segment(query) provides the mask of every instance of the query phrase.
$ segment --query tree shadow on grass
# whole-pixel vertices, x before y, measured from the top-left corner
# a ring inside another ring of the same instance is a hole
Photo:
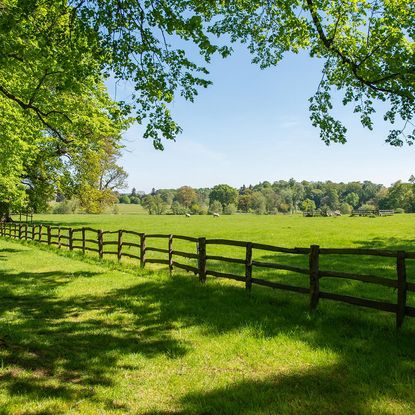
[[[300,373],[292,373],[273,376],[259,380],[247,380],[236,382],[228,386],[211,390],[207,392],[191,393],[181,398],[180,403],[181,408],[175,411],[149,411],[145,415],[166,415],[170,414],[181,415],[240,415],[265,414],[269,415],[294,414],[314,414],[319,415],[380,413],[375,411],[371,412],[367,404],[371,399],[377,397],[369,392],[364,398],[358,385],[351,384],[343,377],[344,369],[335,365],[311,370],[305,370]]]
[[[415,352],[414,321],[406,321],[407,325],[400,333],[394,330],[394,316],[385,313],[334,303],[323,302],[318,312],[311,319],[307,311],[308,297],[277,291],[274,295],[269,290],[257,287],[250,299],[240,287],[212,282],[194,291],[194,280],[178,279],[162,287],[133,288],[119,293],[129,298],[139,295],[145,299],[161,301],[160,318],[178,321],[187,326],[197,326],[207,335],[228,333],[250,327],[256,337],[267,339],[288,335],[290,339],[309,345],[312,350],[330,350],[338,356],[336,364],[324,366],[314,366],[312,360],[308,370],[271,376],[265,379],[248,380],[210,391],[188,394],[180,400],[181,409],[177,413],[213,414],[294,413],[370,413],[371,401],[386,399],[415,409],[415,397],[413,386],[415,371]]]
[[[23,249],[7,248],[0,248],[0,261],[7,261],[9,254],[14,253],[21,252],[22,250]]]
[[[56,291],[78,278],[96,278],[101,273],[89,272],[64,272],[60,271],[15,273],[9,270],[0,270],[0,358],[2,366],[8,366],[11,370],[1,371],[0,384],[11,396],[23,396],[34,401],[53,397],[68,401],[90,398],[93,394],[92,390],[96,386],[111,386],[119,359],[128,354],[139,354],[148,357],[164,354],[172,358],[182,356],[187,350],[186,342],[178,342],[169,336],[170,322],[160,321],[151,304],[146,304],[134,310],[142,317],[140,324],[130,325],[124,323],[122,317],[118,322],[116,316],[123,317],[125,307],[116,292],[101,296],[91,295],[74,295],[66,299],[57,297]]]
[[[356,244],[363,248],[386,249],[400,250],[404,250],[410,252],[415,252],[415,239],[406,239],[399,237],[390,237],[386,238],[382,237],[375,237],[371,239],[355,241]]]
[[[49,226],[47,225],[54,226],[70,227],[75,228],[85,226],[93,227],[95,226],[91,226],[91,222],[87,220],[81,221],[83,220],[71,221],[69,222],[71,223],[62,223],[62,220],[57,219],[55,220],[52,219],[48,220],[33,220],[32,225],[38,225]],[[99,226],[100,225],[96,225],[98,230]]]
[[[177,327],[195,327],[205,336],[217,336],[250,328],[250,335],[263,339],[271,339],[283,336],[307,345],[314,351],[329,350],[337,355],[336,363],[321,367],[310,362],[309,368],[301,372],[278,373],[264,379],[237,381],[224,387],[191,393],[177,398],[178,414],[317,413],[370,413],[370,401],[385,398],[415,408],[413,385],[415,370],[415,338],[413,321],[406,321],[404,329],[397,333],[394,328],[394,316],[376,311],[322,301],[317,312],[312,316],[308,315],[308,297],[254,286],[251,297],[245,293],[243,285],[210,280],[202,287],[193,276],[178,274],[170,279],[141,279],[128,288],[113,289],[100,295],[74,294],[67,298],[57,297],[56,290],[81,277],[96,278],[99,285],[99,273],[69,273],[58,271],[43,273],[30,272],[17,274],[3,269],[0,274],[0,357],[11,370],[2,373],[0,383],[10,396],[24,396],[34,402],[53,397],[69,402],[95,398],[94,386],[113,387],[115,372],[129,369],[121,362],[126,355],[137,354],[148,359],[161,355],[174,359],[182,357],[194,347],[190,342],[177,340],[174,336]],[[120,407],[118,413],[129,413],[129,407]],[[14,316],[11,324],[6,323],[7,314]]]

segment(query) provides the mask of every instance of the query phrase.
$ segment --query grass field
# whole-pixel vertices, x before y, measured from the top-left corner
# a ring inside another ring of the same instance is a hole
[[[326,248],[341,247],[388,248],[415,251],[415,242],[413,230],[415,226],[415,215],[409,214],[386,217],[367,218],[361,217],[305,218],[301,216],[278,215],[274,216],[242,215],[223,216],[216,218],[209,216],[193,216],[189,218],[182,216],[154,216],[139,214],[125,214],[123,215],[45,215],[34,218],[40,222],[50,224],[63,224],[76,227],[89,226],[106,230],[128,229],[148,233],[179,234],[193,236],[219,237],[263,243],[287,247],[308,247],[314,243]],[[371,274],[388,277],[396,278],[396,266],[394,258],[335,256],[320,257],[320,269],[342,271],[354,271],[360,274]],[[396,293],[391,289],[353,281],[324,279],[320,282],[323,289],[333,290],[337,293],[355,295],[357,291],[368,298],[390,301],[396,301]],[[254,277],[308,287],[308,277],[284,271],[279,272],[256,268],[253,273]],[[256,251],[253,258],[265,262],[270,261],[308,268],[308,259],[306,255],[288,255]],[[208,254],[219,255],[237,258],[245,258],[245,252],[243,248],[209,245]],[[214,270],[225,271],[243,275],[244,269],[241,265],[217,263],[210,260],[209,267]],[[174,240],[174,249],[191,252],[196,252],[195,244]],[[415,282],[415,260],[407,260],[408,280]],[[167,248],[167,241],[154,239],[147,241],[147,246]],[[148,257],[168,258],[161,254],[148,252]],[[140,242],[132,237],[125,236],[125,241]],[[409,305],[415,305],[415,299],[409,296]],[[90,234],[90,238],[96,238],[96,234]],[[195,265],[190,259],[187,264]]]
[[[415,414],[415,319],[407,318],[400,332],[395,331],[393,314],[322,300],[316,313],[308,314],[308,297],[255,286],[250,297],[239,283],[210,278],[202,286],[194,275],[176,271],[172,278],[164,271],[144,270],[82,257],[78,254],[0,239],[0,414],[139,414],[154,415],[181,414]],[[412,233],[415,215],[398,215],[387,218],[309,218],[281,216],[180,217],[127,214],[123,215],[51,215],[35,217],[42,222],[115,229],[123,228],[147,232],[179,233],[194,236],[222,237],[262,242],[291,247],[317,243],[326,247],[382,247],[415,250]],[[394,263],[366,257],[356,262],[334,256],[326,261],[325,267],[363,270],[369,268],[390,276],[394,276]],[[325,288],[348,293],[391,299],[396,298],[396,293],[388,289],[351,281],[327,281]],[[287,279],[304,278],[282,272],[266,272],[261,277]],[[414,281],[414,267],[408,266],[408,279]],[[282,257],[292,264],[307,259]],[[233,248],[226,248],[224,255],[239,255]]]

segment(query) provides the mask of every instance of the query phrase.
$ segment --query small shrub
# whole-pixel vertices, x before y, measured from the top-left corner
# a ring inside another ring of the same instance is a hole
[[[65,200],[65,201],[58,203],[53,207],[52,213],[55,214],[69,214],[73,213],[72,208],[73,210],[73,207],[70,201]]]
[[[288,213],[290,210],[290,205],[286,203],[280,203],[278,207],[278,211],[282,213]]]
[[[322,205],[320,208],[320,212],[322,216],[329,216],[331,211],[330,207],[327,205]]]
[[[401,214],[405,213],[405,210],[402,208],[397,208],[393,211],[397,214]]]
[[[352,206],[350,204],[346,203],[342,203],[340,207],[340,210],[341,214],[346,215],[351,213],[352,211]]]
[[[140,204],[140,199],[136,196],[130,196],[129,199],[130,199],[130,203],[133,204]]]
[[[316,210],[316,206],[314,201],[310,199],[306,199],[302,202],[301,203],[301,210],[308,212]]]
[[[119,198],[119,203],[124,204],[130,204],[131,202],[130,197],[127,195],[121,195]]]
[[[375,205],[371,204],[364,204],[358,209],[363,210],[375,210],[377,209]]]
[[[221,203],[218,201],[216,200],[212,202],[209,208],[209,213],[214,214],[212,213],[220,214],[223,212],[223,208]]]
[[[183,215],[187,213],[187,212],[186,208],[176,201],[174,201],[171,206],[171,211],[173,215]]]
[[[223,211],[224,214],[227,215],[231,215],[236,213],[237,209],[236,205],[232,203],[226,205]]]

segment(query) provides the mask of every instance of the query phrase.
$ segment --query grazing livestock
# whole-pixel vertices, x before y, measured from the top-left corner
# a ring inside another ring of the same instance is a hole
[[[191,217],[191,214],[190,213],[186,213],[185,216],[187,217]]]
[[[213,217],[220,217],[219,213],[213,213]]]

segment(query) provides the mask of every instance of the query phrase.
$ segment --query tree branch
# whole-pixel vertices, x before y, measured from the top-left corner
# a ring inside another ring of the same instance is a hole
[[[67,144],[70,143],[70,140],[66,139],[60,132],[57,128],[53,127],[45,118],[51,113],[57,113],[65,117],[70,121],[68,116],[58,111],[50,111],[49,113],[45,113],[42,111],[30,101],[27,103],[24,102],[18,97],[13,94],[1,85],[0,86],[0,92],[8,98],[12,100],[18,104],[22,109],[27,110],[33,110],[41,122],[47,129],[51,131],[63,142]]]
[[[359,65],[333,45],[334,43],[334,38],[327,38],[322,25],[313,0],[306,0],[307,6],[310,13],[315,28],[321,41],[326,48],[337,55],[343,63],[348,65],[356,79],[369,88],[377,92],[382,92],[399,96],[406,99],[411,98],[408,94],[386,87],[377,86],[377,85],[400,77],[407,74],[411,74],[415,72],[415,69],[410,69],[410,71],[406,73],[402,72],[389,74],[381,78],[374,80],[365,79],[362,75],[359,74]]]

